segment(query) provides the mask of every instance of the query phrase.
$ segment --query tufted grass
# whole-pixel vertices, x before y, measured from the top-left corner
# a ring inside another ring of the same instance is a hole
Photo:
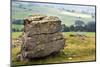
[[[16,61],[16,56],[19,51],[20,51],[20,47],[12,48],[12,59],[13,57],[12,62],[12,66],[26,65],[30,65],[45,64],[50,64],[53,63],[51,64],[58,63],[63,63],[67,62],[65,63],[74,62],[79,62],[83,61],[81,62],[86,61],[95,61],[96,60],[95,51],[96,53],[95,40],[95,33],[91,32],[86,32],[86,36],[88,36],[84,38],[82,37],[72,37],[68,36],[71,34],[75,34],[71,32],[64,32],[63,34],[66,40],[64,50],[57,54],[52,56],[53,55],[44,58],[42,59],[35,59],[31,61],[27,62],[20,62]],[[18,33],[17,34],[16,32],[17,37],[21,34]],[[11,36],[15,38],[15,35],[13,35]],[[15,34],[15,33],[11,33],[14,34]]]

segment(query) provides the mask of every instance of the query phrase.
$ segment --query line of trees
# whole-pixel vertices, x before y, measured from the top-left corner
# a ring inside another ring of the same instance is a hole
[[[22,29],[12,28],[12,32],[22,32],[23,31],[23,27]]]
[[[21,19],[12,19],[12,24],[23,25],[23,20]]]
[[[62,24],[62,30],[60,31],[64,32],[68,32],[73,31],[78,32],[76,31],[85,32],[95,32],[96,30],[96,25],[95,21],[91,21],[86,24],[82,21],[81,20],[77,20],[76,19],[75,24],[68,26],[64,24]]]
[[[80,20],[76,20],[74,24],[69,26],[68,26],[64,24],[62,24],[62,30],[60,31],[64,32],[68,32],[72,31],[76,32],[80,31],[81,32],[95,32],[96,30],[96,22],[95,21],[91,21],[86,24],[85,23],[84,21]],[[23,25],[23,20],[18,19],[18,20],[13,19],[12,22],[12,24]],[[15,28],[12,28],[12,31],[15,32],[19,32],[23,31],[23,28],[20,29],[20,27],[18,28],[19,27]]]
[[[14,27],[12,28],[12,32],[19,32],[23,31],[23,28],[19,26],[22,25],[23,25],[23,20],[21,19],[12,19],[12,24],[17,25],[18,25],[18,27]]]

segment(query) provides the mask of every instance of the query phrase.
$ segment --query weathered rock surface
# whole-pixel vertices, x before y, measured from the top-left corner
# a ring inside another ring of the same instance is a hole
[[[27,59],[36,58],[44,57],[49,55],[55,52],[58,52],[64,48],[65,41],[60,31],[61,29],[61,22],[59,18],[57,17],[52,16],[36,15],[32,15],[30,16],[24,20],[24,33],[22,37],[22,43],[23,41],[21,48],[21,52],[20,56],[21,54],[21,59],[23,58]],[[19,54],[18,57],[19,59]]]

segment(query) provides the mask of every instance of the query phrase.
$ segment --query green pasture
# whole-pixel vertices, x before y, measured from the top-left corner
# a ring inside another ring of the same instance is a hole
[[[23,29],[24,26],[23,25],[13,24],[12,25],[12,29],[15,29],[19,30]]]
[[[83,61],[81,62],[86,61],[94,61],[96,60],[95,51],[96,53],[95,40],[95,33],[93,32],[85,32],[85,33],[87,37],[82,38],[84,37],[72,37],[68,35],[73,34],[75,34],[75,32],[63,32],[63,35],[66,40],[65,45],[63,52],[61,52],[57,54],[52,56],[52,55],[42,59],[37,59],[36,61],[36,59],[31,61],[21,62],[16,61],[16,56],[18,52],[19,54],[20,48],[21,47],[18,47],[12,48],[12,66],[19,65],[29,65],[34,64],[32,65],[39,64],[44,64],[59,63],[63,63],[67,62],[65,63],[72,62],[79,62]],[[19,36],[23,33],[21,32],[12,32],[12,39],[14,38],[18,38],[18,36]]]
[[[13,32],[12,35],[12,39],[18,38],[22,33],[23,32]]]
[[[20,52],[20,48],[22,47],[18,46],[14,48],[12,48],[12,66],[27,65],[32,65],[30,64],[34,65],[39,64],[44,64],[59,63],[66,63],[73,62],[94,61],[96,60],[96,49],[95,45],[96,47],[95,42],[96,42],[95,39],[95,32],[62,32],[63,35],[66,41],[65,40],[65,45],[63,51],[62,51],[59,53],[58,54],[49,56],[42,59],[35,59],[31,61],[27,61],[29,62],[25,61],[21,62],[22,61],[17,61],[16,58],[17,54]],[[20,7],[16,6],[19,4],[17,3],[13,3],[12,6],[12,19],[18,20],[19,19],[23,19],[30,15],[35,14],[44,14],[48,16],[50,15],[51,16],[55,16],[59,17],[62,22],[62,24],[67,24],[65,25],[69,26],[75,23],[76,20],[80,20],[85,21],[83,22],[87,24],[90,21],[92,21],[96,19],[91,17],[91,18],[84,17],[86,18],[74,16],[66,14],[62,14],[63,11],[56,8],[45,6],[28,6],[24,5]],[[23,32],[12,32],[12,42],[17,40],[22,33]],[[23,25],[13,24],[12,25],[12,29],[15,29],[20,30],[24,27]],[[85,35],[86,37],[72,37],[69,35],[73,35],[76,34],[79,33]],[[83,13],[79,13],[82,14],[83,16]],[[71,13],[73,13],[72,11]]]

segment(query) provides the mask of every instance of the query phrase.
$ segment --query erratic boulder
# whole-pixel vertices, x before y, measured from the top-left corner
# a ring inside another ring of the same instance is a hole
[[[18,54],[18,58],[20,57],[21,59],[19,60],[23,59],[23,60],[27,59],[38,58],[44,57],[52,54],[53,53],[60,52],[58,51],[63,50],[65,42],[65,41],[62,35],[60,29],[61,31],[61,20],[57,17],[52,16],[36,15],[32,15],[28,17],[24,20],[24,30],[22,38],[22,42],[20,56]]]

